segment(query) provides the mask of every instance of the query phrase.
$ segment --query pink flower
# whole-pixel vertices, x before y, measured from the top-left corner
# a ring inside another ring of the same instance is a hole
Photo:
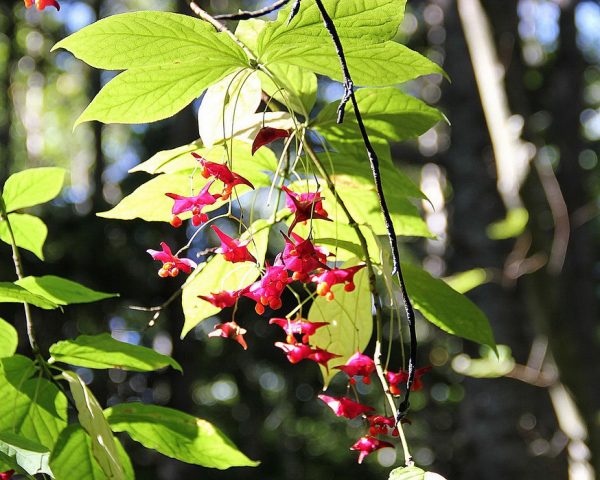
[[[335,354],[319,348],[314,348],[312,352],[308,358],[318,363],[323,366],[328,370],[328,366],[327,364],[331,359],[341,357],[341,355]]]
[[[389,388],[390,392],[394,395],[400,395],[400,384],[407,382],[408,378],[408,372],[401,369],[398,373],[390,371],[386,372],[386,378],[389,384]],[[411,387],[411,391],[417,391],[423,389],[423,384],[421,378],[421,376],[431,370],[432,366],[428,366],[416,370],[415,372],[414,381]]]
[[[271,318],[269,322],[270,324],[274,324],[280,326],[284,330],[288,337],[287,339],[288,343],[295,343],[294,335],[302,335],[302,343],[308,343],[309,337],[315,333],[317,329],[330,324],[327,322],[310,322],[299,317],[294,320],[290,320],[286,318]]]
[[[349,358],[345,365],[336,367],[334,368],[344,371],[350,378],[350,383],[355,384],[354,376],[363,376],[363,383],[368,384],[370,383],[370,375],[375,369],[375,363],[371,358],[357,351],[353,356]]]
[[[249,261],[252,262],[256,262],[255,257],[249,253],[247,246],[249,241],[243,243],[238,239],[234,239],[222,232],[219,228],[213,225],[211,227],[221,241],[221,246],[215,251],[218,253],[223,254],[225,260],[234,263]]]
[[[358,460],[359,465],[364,459],[368,455],[373,452],[382,448],[388,448],[386,447],[395,448],[390,442],[383,441],[371,436],[363,436],[351,447],[351,450],[361,451],[360,452]]]
[[[291,344],[280,342],[276,342],[274,345],[284,351],[290,363],[294,364],[299,362],[304,359],[309,358],[313,351],[311,347],[307,345],[303,344]]]
[[[394,417],[389,416],[375,415],[368,415],[366,420],[370,423],[369,433],[374,436],[380,434],[385,434],[389,433],[389,430],[392,429],[392,436],[398,436],[399,434]]]
[[[254,189],[253,184],[240,175],[230,170],[226,164],[221,164],[209,161],[192,151],[192,154],[199,162],[201,166],[201,173],[203,177],[208,178],[212,176],[224,183],[224,188],[220,197],[224,200],[228,199],[234,187],[243,184],[248,186],[252,189]]]
[[[285,266],[277,265],[275,266],[266,266],[266,272],[260,280],[241,290],[241,295],[248,297],[256,302],[255,310],[259,315],[263,314],[267,305],[274,310],[278,309],[282,306],[281,296],[286,286],[290,281]]]
[[[290,136],[290,132],[287,130],[270,127],[262,127],[259,131],[253,142],[252,147],[252,156],[260,148],[265,145],[269,144],[281,138],[285,138]]]
[[[300,236],[292,232],[291,238],[284,235],[285,239],[285,246],[282,255],[282,260],[285,266],[294,273],[292,277],[294,280],[307,281],[311,272],[318,268],[328,268],[325,263],[326,258],[329,253],[325,248],[316,246],[308,239],[304,239]]]
[[[311,275],[310,280],[317,283],[316,291],[319,295],[326,296],[328,300],[332,300],[334,298],[334,294],[330,290],[333,285],[340,284],[344,284],[344,290],[349,293],[355,289],[355,285],[353,281],[355,274],[361,269],[365,267],[365,264],[355,266],[342,269],[333,269],[325,270],[316,274]]]
[[[37,9],[41,11],[47,7],[51,6],[55,8],[59,11],[60,7],[59,3],[55,0],[35,0],[35,5]],[[34,4],[34,0],[24,0],[25,6],[26,8],[30,8]],[[0,479],[4,480],[1,476]],[[9,478],[11,477],[6,477]]]
[[[216,307],[222,309],[228,307],[232,307],[237,301],[239,297],[239,291],[223,291],[216,293],[212,293],[206,296],[200,295],[198,297],[210,303]]]
[[[317,397],[328,405],[328,407],[338,416],[351,419],[375,410],[374,408],[366,405],[361,404],[345,397],[333,397],[322,394]]]
[[[320,196],[320,192],[312,192],[297,194],[285,186],[282,186],[282,190],[286,192],[286,205],[294,214],[294,218],[287,232],[290,233],[298,222],[304,222],[311,219],[313,220],[320,219],[331,221],[328,217],[328,213],[324,209],[322,204],[323,198]]]
[[[205,206],[214,204],[219,197],[219,195],[213,195],[208,192],[214,181],[214,180],[207,183],[202,189],[199,194],[195,196],[187,197],[172,193],[166,193],[165,195],[173,199],[174,203],[172,210],[173,216],[171,222],[173,226],[177,226],[181,225],[181,221],[178,215],[184,212],[191,211],[192,213],[192,222],[194,226],[198,226],[208,219],[207,215],[202,213],[202,210]]]
[[[247,331],[239,326],[235,321],[233,321],[220,324],[216,325],[213,331],[208,334],[208,337],[217,337],[230,338],[234,340],[242,346],[245,351],[248,348],[245,340],[243,336]]]
[[[162,278],[169,276],[174,277],[178,275],[179,271],[182,271],[188,274],[198,265],[190,259],[184,258],[181,259],[173,255],[171,249],[165,242],[161,242],[162,251],[148,249],[147,252],[151,255],[153,259],[163,262],[163,265],[158,273]]]

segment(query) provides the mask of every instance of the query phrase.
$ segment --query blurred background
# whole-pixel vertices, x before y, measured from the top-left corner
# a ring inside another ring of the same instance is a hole
[[[439,124],[416,141],[394,146],[394,161],[417,181],[433,203],[422,208],[436,240],[409,240],[402,248],[435,275],[450,276],[463,272],[458,284],[474,300],[489,316],[497,341],[513,351],[503,363],[491,362],[474,345],[449,336],[419,320],[420,364],[435,366],[424,378],[425,388],[415,393],[407,434],[417,464],[452,479],[591,479],[600,474],[600,223],[599,152],[600,125],[600,2],[593,0],[410,0],[397,39],[442,65],[453,83],[432,75],[401,87],[442,110],[453,125]],[[121,340],[147,345],[175,357],[184,367],[185,376],[171,370],[150,374],[78,369],[104,405],[135,400],[171,406],[207,419],[219,426],[248,456],[263,462],[258,468],[214,471],[177,462],[123,438],[141,479],[330,479],[386,479],[390,468],[402,464],[401,450],[383,449],[359,467],[349,447],[363,433],[360,424],[339,419],[315,398],[320,386],[317,366],[306,362],[292,367],[272,345],[280,333],[247,316],[252,346],[246,353],[233,342],[207,341],[206,334],[218,320],[206,321],[181,341],[182,312],[175,301],[150,329],[151,314],[128,307],[161,305],[178,287],[179,279],[160,280],[146,251],[162,241],[182,245],[186,232],[163,224],[99,219],[94,214],[108,209],[148,178],[142,173],[127,175],[127,170],[159,151],[197,139],[196,103],[168,121],[136,126],[85,124],[72,131],[73,122],[112,73],[94,71],[64,51],[49,53],[53,43],[99,18],[122,12],[153,8],[191,14],[186,2],[170,0],[61,0],[61,12],[26,10],[19,0],[0,2],[0,184],[11,173],[34,166],[62,166],[70,172],[63,195],[38,211],[49,227],[45,264],[24,251],[25,271],[32,275],[55,274],[77,280],[95,289],[121,293],[119,299],[65,308],[65,312],[35,312],[43,350],[59,338],[110,331]],[[215,0],[198,2],[212,14],[262,6],[268,2]],[[27,354],[21,309],[2,306],[0,313],[21,329],[21,352]],[[342,88],[321,78],[320,105],[340,97]],[[13,280],[9,246],[1,244],[0,279]],[[365,395],[378,394],[362,385]]]

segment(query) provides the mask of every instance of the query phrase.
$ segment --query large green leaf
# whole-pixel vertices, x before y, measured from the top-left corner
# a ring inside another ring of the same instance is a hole
[[[149,348],[130,344],[116,340],[109,334],[104,334],[90,336],[82,335],[73,340],[66,340],[53,344],[50,348],[50,353],[54,361],[85,367],[98,369],[115,368],[136,371],[151,371],[170,366],[182,372],[181,366],[173,358],[159,353]]]
[[[64,182],[65,174],[65,170],[61,168],[51,167],[42,167],[38,168],[28,169],[14,174],[9,177],[3,187],[2,196],[8,213],[17,210],[29,207],[46,202],[53,199],[59,194]]]
[[[49,467],[48,463],[50,452],[48,448],[28,438],[6,431],[0,433],[0,452],[14,459],[17,464],[30,475],[34,475],[40,473],[44,473],[52,476],[52,472]]]
[[[338,371],[332,367],[344,364],[353,354],[366,348],[371,338],[373,328],[372,309],[372,301],[367,270],[363,268],[354,276],[355,290],[347,293],[342,285],[335,285],[331,289],[335,296],[331,302],[324,297],[319,297],[314,300],[308,315],[308,320],[312,322],[329,322],[329,325],[319,329],[311,338],[312,345],[342,356],[328,362],[328,369],[321,367],[325,388]]]
[[[270,65],[269,70],[272,75],[271,77],[263,72],[259,72],[259,76],[261,80],[262,88],[266,93],[282,104],[307,118],[309,115],[316,101],[317,93],[317,79],[315,74],[309,71],[293,65],[281,63]]]
[[[185,15],[155,11],[141,11],[110,16],[80,30],[57,43],[52,50],[63,48],[73,53],[76,57],[97,68],[116,70],[191,62],[205,63],[209,65],[214,62],[245,66],[247,59],[241,48],[227,35],[214,32],[214,28],[204,21]]]
[[[4,302],[11,303],[28,303],[44,309],[53,309],[58,308],[58,305],[51,301],[43,297],[30,292],[16,284],[8,282],[0,282],[0,303]]]
[[[360,109],[361,114],[370,137],[378,137],[394,141],[401,141],[419,136],[445,117],[438,110],[427,105],[423,102],[392,87],[375,89],[371,88],[360,89],[355,93]],[[337,124],[337,109],[340,102],[336,101],[325,106],[316,118],[312,124],[325,138],[335,137],[360,139],[360,133],[352,105],[348,105],[345,119],[342,124]]]
[[[95,302],[101,300],[118,296],[117,294],[101,292],[90,289],[76,282],[56,276],[50,275],[39,277],[29,276],[14,282],[18,285],[24,288],[30,292],[45,298],[59,305],[66,305]]]
[[[106,410],[105,414],[112,429],[117,432],[127,432],[132,438],[148,448],[154,449],[167,456],[189,463],[220,469],[225,469],[236,466],[256,466],[259,462],[252,461],[239,451],[231,441],[213,425],[206,421],[166,407],[136,403],[120,404]]]
[[[7,431],[20,435],[38,443],[51,450],[61,430],[66,426],[67,411],[67,398],[55,385],[37,374],[33,362],[25,357],[18,355],[0,359],[0,412],[0,431]]]
[[[409,264],[402,264],[402,268],[406,282],[407,290],[415,308],[421,312],[426,319],[448,333],[496,348],[493,334],[486,315],[473,303],[465,296],[455,291],[442,280],[434,278],[427,272],[416,266]]]
[[[8,217],[14,236],[16,245],[21,248],[28,250],[35,254],[40,260],[44,260],[43,248],[47,235],[47,228],[43,221],[37,217],[28,214],[10,213]],[[0,222],[0,240],[11,245],[12,241],[8,227],[7,222],[4,220]]]
[[[222,255],[215,255],[201,267],[195,270],[183,287],[182,304],[185,318],[181,336],[182,338],[201,321],[217,313],[222,310],[197,297],[201,295],[207,295],[225,290],[237,290],[250,284],[259,276],[260,271],[255,264],[248,262],[234,264],[226,261]],[[270,227],[270,223],[264,220],[258,220],[251,225],[250,229],[241,236],[242,240],[253,239],[248,246],[250,252],[262,266],[265,257]]]
[[[413,467],[400,467],[395,469],[391,472],[388,480],[424,480],[425,476],[425,471],[417,467],[411,466]]]
[[[125,123],[130,124],[154,122],[174,115],[200,96],[203,91],[212,84],[217,82],[237,68],[225,62],[214,61],[208,62],[201,59],[196,61],[169,65],[158,65],[127,70],[110,81],[96,96],[86,109],[76,121],[75,125],[88,121],[97,120],[106,123]]]
[[[85,430],[78,424],[72,424],[62,431],[60,436],[50,458],[50,464],[56,480],[68,480],[76,478],[78,480],[105,480],[106,476],[94,456],[92,450],[92,440]],[[124,469],[125,478],[129,480],[133,480],[135,477],[129,457],[119,441],[116,438],[116,446],[120,461]]]
[[[13,356],[16,351],[18,344],[18,335],[16,330],[11,324],[4,320],[5,319],[0,318],[0,344],[2,347],[0,350],[0,358],[10,357]]]
[[[123,480],[127,478],[124,467],[121,463],[117,446],[117,442],[104,416],[99,403],[80,377],[73,372],[65,371],[61,374],[69,385],[78,413],[78,418],[81,425],[89,435],[92,441],[91,449],[94,457],[108,480]]]

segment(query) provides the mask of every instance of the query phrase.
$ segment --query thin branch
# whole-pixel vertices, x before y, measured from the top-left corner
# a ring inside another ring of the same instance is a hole
[[[417,344],[415,325],[415,313],[407,291],[401,268],[397,240],[391,216],[385,198],[382,185],[378,158],[368,136],[353,88],[353,82],[348,67],[340,37],[333,22],[321,0],[315,0],[323,19],[324,24],[334,43],[340,61],[344,79],[345,92],[338,108],[338,124],[343,120],[345,105],[350,99],[354,108],[355,115],[368,156],[374,181],[390,244],[393,262],[392,275],[397,274],[402,295],[410,334],[410,347],[408,369],[408,377],[405,396],[398,409],[397,424],[405,416],[410,406],[409,399],[411,390],[414,380],[416,366]]]
[[[217,20],[245,20],[254,18],[258,18],[273,12],[279,9],[285,5],[290,1],[288,0],[278,0],[272,4],[261,9],[253,11],[240,11],[235,14],[231,14],[215,15],[213,18]]]

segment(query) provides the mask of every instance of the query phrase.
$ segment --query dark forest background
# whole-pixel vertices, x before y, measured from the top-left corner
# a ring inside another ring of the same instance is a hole
[[[402,87],[442,109],[452,125],[439,125],[415,142],[394,146],[395,163],[429,191],[437,210],[424,212],[438,240],[405,242],[404,250],[437,275],[447,276],[476,268],[487,280],[468,294],[489,316],[498,343],[511,347],[517,365],[501,378],[471,378],[458,373],[468,358],[480,356],[475,345],[450,337],[424,322],[418,324],[421,363],[436,367],[424,379],[426,389],[415,393],[407,434],[417,464],[452,479],[590,479],[600,472],[600,329],[598,303],[600,292],[599,151],[600,121],[600,4],[596,1],[552,0],[482,0],[497,56],[504,71],[504,82],[514,133],[530,161],[519,193],[529,221],[515,236],[490,234],[489,226],[507,217],[507,204],[496,184],[496,163],[465,37],[469,19],[462,18],[455,0],[410,0],[398,39],[443,65],[453,82],[432,76]],[[201,324],[182,341],[178,339],[184,318],[176,301],[151,329],[147,327],[151,314],[130,309],[130,305],[159,306],[178,287],[178,280],[161,281],[145,250],[164,240],[182,244],[186,232],[164,224],[107,220],[96,217],[145,180],[144,173],[127,175],[127,170],[158,151],[182,145],[198,138],[196,103],[171,119],[147,126],[84,124],[72,132],[72,123],[110,75],[89,68],[65,52],[48,53],[53,43],[96,19],[119,12],[143,9],[162,9],[192,14],[185,2],[150,0],[112,0],[62,1],[60,13],[25,10],[21,1],[1,0],[0,5],[0,184],[9,174],[28,167],[56,165],[69,169],[68,185],[61,197],[39,212],[50,228],[44,265],[28,252],[23,253],[28,275],[57,274],[97,289],[121,293],[119,299],[65,308],[65,312],[35,312],[43,350],[60,338],[111,330],[120,339],[147,345],[172,355],[183,365],[185,376],[172,370],[151,374],[79,370],[105,406],[132,399],[168,405],[213,421],[251,458],[261,460],[259,468],[212,471],[171,460],[123,438],[141,479],[383,479],[402,459],[386,449],[359,467],[348,448],[361,433],[357,425],[337,419],[315,398],[319,387],[318,369],[312,364],[289,365],[273,347],[276,333],[262,322],[247,322],[255,341],[246,353],[233,343],[206,340],[207,326]],[[198,3],[215,14],[256,6],[254,2],[213,0]],[[21,329],[21,353],[28,354],[21,309],[2,306],[0,314]],[[1,244],[0,279],[13,280],[9,246]],[[322,80],[321,104],[340,96],[341,86]]]

